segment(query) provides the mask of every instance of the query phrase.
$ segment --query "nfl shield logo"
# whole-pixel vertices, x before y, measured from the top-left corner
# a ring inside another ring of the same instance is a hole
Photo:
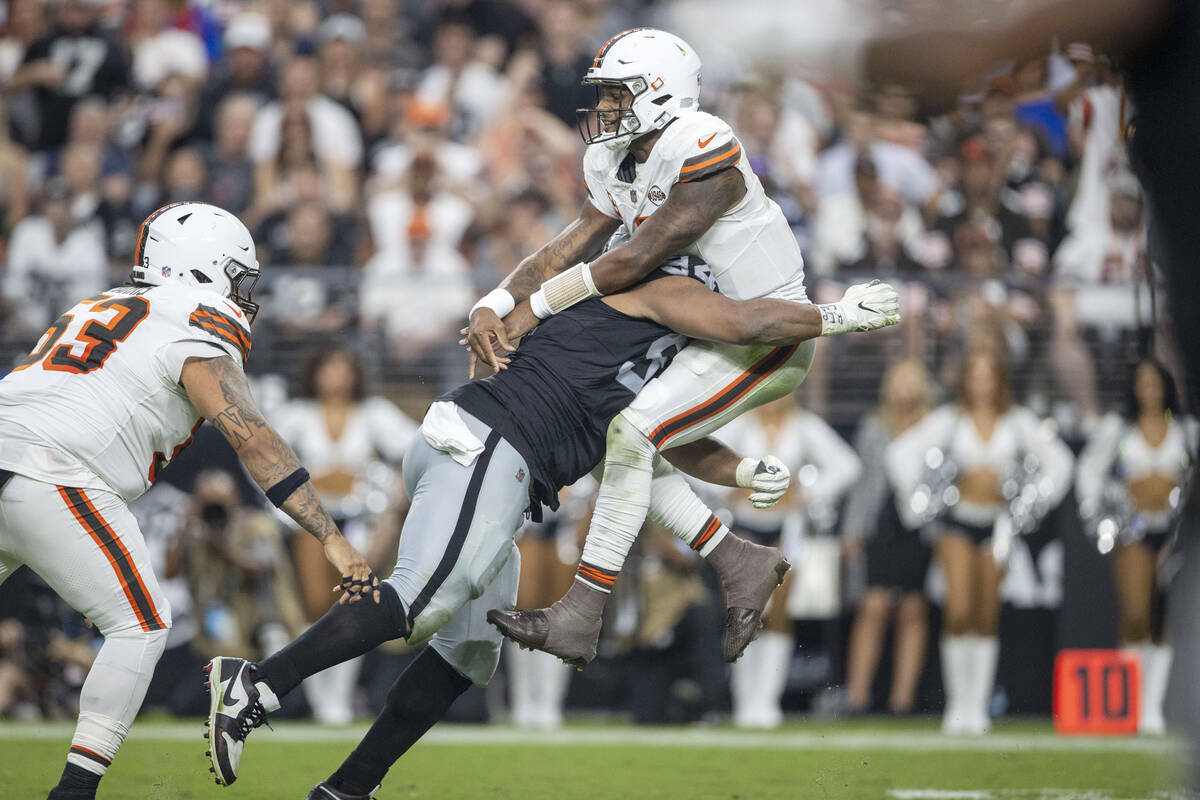
[[[631,202],[636,203],[637,201],[637,195],[636,190],[632,189],[630,191],[630,196]]]
[[[163,266],[161,272],[163,277],[170,277],[171,273],[171,268],[168,266]]]

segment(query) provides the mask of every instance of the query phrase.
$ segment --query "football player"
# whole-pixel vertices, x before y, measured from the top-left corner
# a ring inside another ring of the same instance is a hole
[[[150,555],[128,504],[149,489],[159,471],[185,447],[206,417],[223,433],[268,498],[324,544],[325,554],[343,576],[344,601],[373,595],[377,582],[362,556],[341,536],[290,448],[266,422],[252,399],[242,367],[251,347],[250,324],[259,307],[250,299],[259,271],[250,233],[237,218],[216,206],[179,202],[154,211],[141,226],[130,284],[84,299],[56,320],[29,355],[0,381],[0,582],[26,564],[73,607],[96,625],[104,640],[81,691],[79,718],[59,784],[49,793],[50,800],[92,799],[140,707],[171,624],[171,611],[150,566]]]
[[[538,520],[542,506],[557,507],[557,492],[595,468],[603,456],[609,423],[650,377],[670,363],[687,336],[704,336],[724,342],[786,346],[818,336],[824,324],[817,306],[767,299],[737,303],[711,290],[711,276],[703,265],[686,256],[658,270],[631,291],[576,305],[535,328],[504,370],[487,379],[466,384],[442,396],[430,407],[402,468],[412,506],[404,523],[394,573],[380,585],[380,604],[336,605],[295,641],[257,665],[233,657],[211,662],[211,752],[219,783],[236,781],[246,736],[305,678],[395,638],[431,643],[396,681],[375,724],[337,772],[312,790],[310,800],[358,800],[370,796],[392,764],[444,714],[454,700],[472,684],[486,685],[498,664],[502,636],[487,624],[487,609],[514,607],[520,565],[514,538],[528,511]],[[752,502],[771,505],[786,491],[789,474],[776,459],[744,459],[706,438],[670,453],[676,464],[708,482],[753,489]],[[654,471],[668,501],[651,505],[656,519],[701,553],[718,533],[735,540],[667,462],[659,461]],[[772,565],[753,602],[763,604],[789,566],[775,550],[747,543],[745,552]],[[898,320],[898,299],[890,287],[879,284],[870,289],[881,298],[877,328]],[[588,577],[601,583],[615,581],[615,575],[597,572]]]
[[[597,89],[596,107],[580,110],[580,130],[588,145],[582,164],[589,196],[578,218],[520,266],[472,312],[467,340],[474,354],[497,369],[506,366],[493,348],[492,339],[511,352],[502,319],[520,304],[544,320],[586,298],[617,291],[641,279],[665,259],[683,252],[705,260],[721,292],[734,300],[770,297],[808,306],[801,252],[782,211],[765,193],[730,126],[699,108],[701,61],[687,42],[663,30],[639,28],[618,33],[601,47],[582,82]],[[779,347],[703,342],[691,344],[639,392],[609,428],[603,480],[576,579],[566,596],[546,610],[498,613],[494,619],[507,636],[572,662],[594,657],[603,607],[613,581],[596,577],[617,575],[648,511],[655,453],[700,439],[746,411],[794,391],[809,371],[815,342],[811,340]],[[725,659],[735,660],[759,629],[766,598],[755,600],[778,564],[745,549],[744,541],[717,531],[703,552],[720,574],[726,590]],[[849,289],[843,302],[819,307],[823,336],[878,326],[881,287],[868,285]],[[589,264],[583,262],[618,228],[628,239]]]

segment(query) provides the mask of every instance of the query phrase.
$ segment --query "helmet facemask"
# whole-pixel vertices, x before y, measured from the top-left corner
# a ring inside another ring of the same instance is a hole
[[[260,271],[257,266],[249,266],[230,257],[223,266],[223,272],[228,277],[230,285],[230,294],[229,299],[238,305],[246,314],[248,323],[252,323],[261,306],[252,301],[252,293],[260,276]]]
[[[604,143],[614,149],[625,144],[635,136],[644,131],[642,121],[633,107],[637,98],[647,92],[648,88],[642,78],[623,79],[592,79],[584,81],[584,85],[594,86],[596,93],[596,104],[590,108],[581,108],[576,110],[578,130],[586,144]],[[605,105],[607,91],[619,88],[621,97],[615,106]]]

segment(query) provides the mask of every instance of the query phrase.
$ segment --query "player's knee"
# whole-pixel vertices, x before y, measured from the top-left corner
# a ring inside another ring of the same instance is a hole
[[[485,687],[494,675],[500,660],[502,637],[486,635],[481,638],[457,642],[448,646],[435,640],[433,647],[441,658],[456,672],[475,686]]]
[[[608,426],[606,441],[606,463],[634,464],[644,467],[652,464],[655,448],[648,438],[630,420],[619,414]]]

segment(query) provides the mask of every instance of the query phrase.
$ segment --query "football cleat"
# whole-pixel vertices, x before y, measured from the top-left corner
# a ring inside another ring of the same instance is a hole
[[[324,781],[315,786],[308,794],[306,800],[370,800],[375,797],[375,793],[381,787],[377,786],[367,794],[349,794],[338,790],[330,786],[328,782]]]
[[[526,650],[539,650],[555,656],[568,665],[581,669],[595,657],[597,649],[597,641],[601,624],[599,620],[589,620],[577,614],[561,613],[555,618],[551,617],[559,603],[549,609],[525,610],[508,610],[492,609],[487,612],[487,620],[503,634]]]
[[[209,748],[206,753],[210,760],[210,768],[218,785],[228,786],[236,781],[245,740],[251,731],[266,722],[266,714],[278,709],[280,705],[277,696],[263,683],[256,684],[253,677],[254,665],[245,659],[217,657],[204,667],[209,677],[207,684],[210,698],[210,709],[205,737],[209,739]]]
[[[731,551],[727,557],[724,552],[715,559],[710,554],[709,563],[716,567],[726,594],[726,617],[723,634],[723,656],[725,661],[731,663],[739,659],[750,642],[756,638],[763,626],[763,613],[775,590],[783,581],[791,566],[778,550],[747,541],[731,534],[726,536],[716,547],[723,551]]]

